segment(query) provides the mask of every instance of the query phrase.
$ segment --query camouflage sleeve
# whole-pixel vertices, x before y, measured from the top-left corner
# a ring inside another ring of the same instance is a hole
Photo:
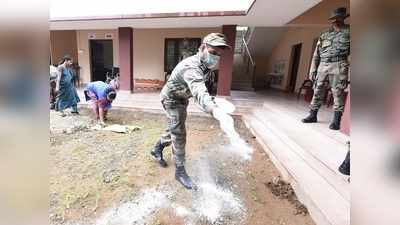
[[[319,38],[315,48],[311,63],[309,75],[309,79],[311,80],[315,80],[316,79],[318,67],[320,63],[320,53],[321,39]]]
[[[196,103],[201,107],[203,111],[210,113],[214,105],[215,107],[214,97],[209,94],[206,86],[204,81],[203,74],[202,72],[195,69],[188,69],[184,74],[184,81],[187,83],[190,90]]]

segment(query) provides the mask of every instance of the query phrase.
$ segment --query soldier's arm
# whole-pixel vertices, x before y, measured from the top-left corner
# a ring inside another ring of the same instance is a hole
[[[311,63],[309,74],[309,79],[311,80],[315,80],[316,78],[318,67],[320,63],[320,53],[321,39],[319,38],[315,48]]]
[[[213,97],[209,94],[204,81],[202,72],[200,70],[194,69],[190,69],[185,72],[183,77],[184,77],[185,82],[187,83],[190,90],[196,103],[206,112],[211,113],[213,109],[216,105],[214,101],[214,97]]]

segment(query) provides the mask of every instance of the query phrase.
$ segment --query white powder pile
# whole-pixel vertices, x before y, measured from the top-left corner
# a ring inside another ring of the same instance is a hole
[[[154,213],[158,209],[165,207],[169,204],[169,200],[167,197],[166,193],[159,191],[155,189],[144,189],[138,197],[131,202],[125,203],[117,207],[112,208],[107,211],[97,220],[96,225],[125,225],[130,224],[141,225],[146,224],[146,221],[150,215]]]
[[[178,205],[174,206],[175,205],[171,206],[175,209],[176,215],[180,217],[184,217],[191,216],[192,214],[192,212],[186,208],[182,206]]]
[[[174,209],[176,217],[177,216],[183,218],[185,222],[184,224],[187,225],[191,225],[198,224],[195,222],[199,219],[197,219],[198,216],[190,209],[186,208],[186,207],[181,205],[174,202],[172,202],[170,206],[170,207]]]
[[[198,197],[194,200],[194,209],[200,218],[202,217],[207,219],[210,223],[214,223],[220,220],[224,216],[228,215],[231,216],[240,216],[245,211],[241,202],[231,191],[218,187],[214,184],[210,183],[203,183],[199,185],[199,193]]]
[[[227,150],[228,149],[233,153],[239,156],[245,160],[250,160],[253,152],[253,150],[239,135],[236,131],[234,127],[234,122],[233,118],[222,110],[216,110],[218,111],[214,112],[214,116],[218,121],[219,119],[220,126],[229,139],[230,141],[230,146],[227,146]]]
[[[240,199],[231,191],[218,186],[213,178],[212,169],[211,169],[207,159],[201,160],[196,163],[198,184],[198,190],[194,193],[192,206],[194,213],[198,219],[205,219],[212,224],[217,224],[215,223],[222,220],[226,217],[235,218],[239,219],[245,216],[245,209]]]

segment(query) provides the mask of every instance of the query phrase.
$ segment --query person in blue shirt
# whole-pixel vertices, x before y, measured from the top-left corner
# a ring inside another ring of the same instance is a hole
[[[84,92],[86,100],[87,101],[91,101],[92,107],[93,110],[96,115],[96,119],[100,120],[100,124],[104,126],[107,118],[107,114],[109,109],[111,109],[112,103],[113,101],[116,97],[116,89],[115,85],[104,83],[106,82],[100,81],[96,81],[88,84],[85,89]]]

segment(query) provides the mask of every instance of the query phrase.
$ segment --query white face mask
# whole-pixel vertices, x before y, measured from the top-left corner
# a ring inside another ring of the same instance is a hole
[[[219,62],[220,58],[220,56],[209,53],[207,49],[206,50],[205,58],[204,60],[207,67],[208,68],[214,70],[218,69]]]

